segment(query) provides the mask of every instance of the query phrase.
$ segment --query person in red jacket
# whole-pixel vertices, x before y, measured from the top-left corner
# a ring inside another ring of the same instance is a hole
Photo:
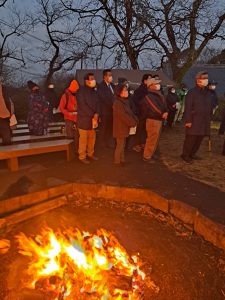
[[[64,116],[65,124],[65,129],[67,138],[72,139],[74,139],[76,152],[78,151],[79,133],[78,134],[77,123],[77,101],[76,94],[79,89],[79,85],[77,81],[76,80],[72,80],[69,87],[67,88],[61,98],[59,107],[61,112]]]

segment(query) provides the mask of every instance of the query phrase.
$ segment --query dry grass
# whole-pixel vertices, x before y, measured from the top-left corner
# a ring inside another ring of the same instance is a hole
[[[176,127],[172,129],[165,129],[162,134],[160,142],[160,150],[162,157],[163,162],[170,170],[175,172],[180,171],[186,175],[191,178],[202,182],[217,188],[225,192],[225,156],[221,156],[224,139],[224,137],[218,135],[218,130],[212,129],[212,134],[211,138],[212,142],[212,150],[213,151],[209,152],[208,147],[208,139],[207,137],[204,139],[198,154],[204,159],[200,161],[195,161],[190,165],[184,163],[180,158],[181,153],[184,139],[184,129],[180,127]]]

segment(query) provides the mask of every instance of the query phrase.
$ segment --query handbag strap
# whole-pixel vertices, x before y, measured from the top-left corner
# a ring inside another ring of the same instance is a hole
[[[147,95],[145,97],[148,102],[150,105],[155,111],[161,115],[162,115],[162,111],[157,108]]]

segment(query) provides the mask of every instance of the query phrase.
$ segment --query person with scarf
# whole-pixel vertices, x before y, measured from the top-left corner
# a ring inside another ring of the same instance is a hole
[[[28,99],[28,126],[30,134],[33,135],[41,136],[42,135],[47,134],[48,125],[49,121],[49,106],[47,101],[45,97],[40,91],[40,89],[38,85],[31,81],[28,81],[27,84],[31,92]]]
[[[114,162],[116,166],[121,166],[125,164],[124,151],[126,142],[126,138],[129,136],[130,128],[137,126],[137,118],[132,111],[129,104],[128,95],[128,87],[124,84],[122,85],[117,85],[114,92],[115,94],[115,99],[113,105],[113,136],[116,140],[116,148],[114,154]]]
[[[5,89],[2,85],[1,80],[0,83],[0,136],[2,139],[2,141],[3,145],[7,145],[11,144],[11,134],[10,123],[11,111],[11,107],[10,100]]]

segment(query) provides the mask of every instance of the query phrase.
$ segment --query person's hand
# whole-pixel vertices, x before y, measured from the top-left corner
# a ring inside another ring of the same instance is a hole
[[[168,115],[168,113],[166,111],[165,113],[163,113],[162,117],[165,121],[167,119]]]
[[[190,128],[192,127],[192,123],[187,123],[186,122],[185,127]]]

